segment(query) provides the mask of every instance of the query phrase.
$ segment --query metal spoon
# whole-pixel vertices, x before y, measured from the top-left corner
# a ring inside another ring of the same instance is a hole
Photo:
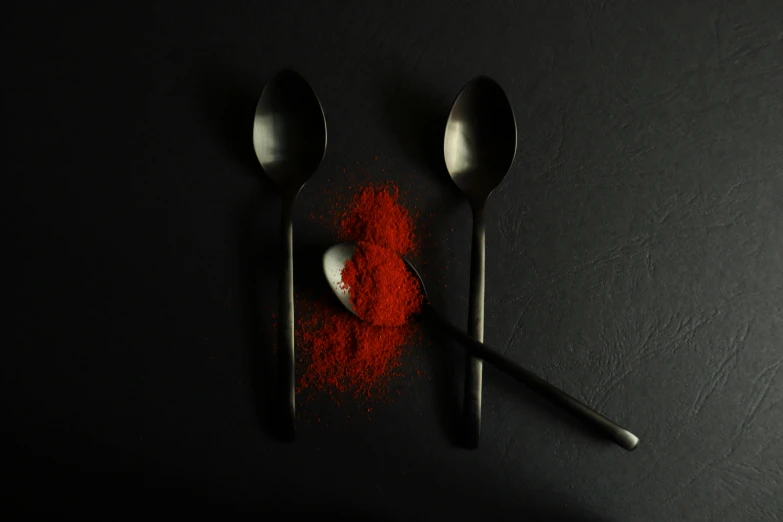
[[[305,183],[317,170],[325,154],[327,139],[326,121],[318,98],[306,80],[295,72],[284,71],[279,73],[266,84],[260,96],[255,113],[253,136],[254,148],[259,161],[265,172],[278,186],[283,198],[282,225],[282,270],[280,292],[278,363],[278,384],[284,436],[292,440],[295,435],[295,360],[292,216],[295,199]]]
[[[484,75],[475,78],[462,89],[454,102],[447,122],[444,140],[444,155],[447,168],[453,180],[468,198],[473,214],[468,332],[474,340],[483,341],[484,323],[485,266],[485,237],[484,206],[489,195],[503,179],[514,160],[517,143],[517,133],[515,120],[511,106],[502,88],[493,80]],[[463,412],[465,443],[470,447],[478,447],[481,426],[482,360],[468,355]]]
[[[548,382],[461,331],[443,318],[428,301],[426,289],[420,275],[408,261],[403,259],[411,273],[417,278],[425,302],[417,318],[436,327],[466,347],[470,355],[483,359],[571,414],[590,425],[609,439],[628,451],[634,450],[638,443],[638,438],[631,433]],[[356,314],[347,289],[342,285],[342,271],[346,262],[352,258],[356,245],[352,243],[342,243],[330,247],[323,256],[323,268],[328,283],[339,300],[349,311]]]

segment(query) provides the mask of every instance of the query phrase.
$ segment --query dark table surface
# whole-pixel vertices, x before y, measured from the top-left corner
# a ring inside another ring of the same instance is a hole
[[[129,3],[88,8],[69,3],[16,5],[4,14],[4,252],[10,339],[3,343],[3,423],[6,509],[94,516],[151,512],[231,514],[236,511],[279,513],[283,519],[326,513],[382,520],[781,520],[783,507],[783,6],[780,2],[253,2],[205,5]],[[483,429],[479,450],[461,449],[457,436],[462,357],[458,348],[435,337],[416,349],[427,377],[408,378],[399,397],[363,416],[319,398],[301,409],[297,442],[280,443],[271,435],[265,411],[272,313],[276,308],[279,198],[255,161],[250,134],[255,101],[266,80],[284,66],[301,71],[319,95],[328,119],[329,147],[321,169],[301,193],[294,220],[298,291],[312,290],[320,252],[335,239],[333,231],[308,215],[326,210],[325,189],[346,190],[351,181],[341,168],[369,162],[375,179],[399,180],[434,236],[422,251],[435,304],[456,324],[466,325],[471,217],[468,205],[444,172],[441,137],[449,107],[460,87],[477,74],[491,75],[507,90],[520,134],[516,163],[488,204],[486,341],[632,430],[642,441],[633,454],[597,438],[490,367],[485,370]]]

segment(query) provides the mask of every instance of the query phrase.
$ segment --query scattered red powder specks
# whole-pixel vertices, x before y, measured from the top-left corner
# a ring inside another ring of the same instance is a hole
[[[348,289],[350,298],[359,317],[375,325],[392,326],[400,326],[406,323],[411,315],[417,312],[421,307],[422,297],[417,279],[408,271],[403,260],[391,250],[371,243],[361,242],[357,244],[352,258],[346,264],[342,272],[342,284]]]

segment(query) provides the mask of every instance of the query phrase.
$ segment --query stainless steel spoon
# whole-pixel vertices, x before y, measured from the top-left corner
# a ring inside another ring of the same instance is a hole
[[[484,320],[485,266],[485,235],[484,208],[487,198],[503,179],[514,160],[517,143],[517,130],[512,108],[502,88],[494,80],[480,75],[467,84],[458,95],[453,105],[447,122],[444,140],[444,155],[447,168],[453,180],[468,198],[472,209],[473,217],[468,332],[472,338],[483,342]],[[466,374],[463,412],[465,444],[471,447],[478,447],[481,424],[482,363],[479,358],[468,356]]]
[[[295,72],[284,71],[279,73],[266,84],[260,96],[255,113],[253,136],[254,148],[259,161],[265,172],[278,186],[283,198],[282,225],[282,270],[280,288],[280,305],[278,325],[278,388],[282,418],[283,436],[292,440],[295,436],[295,349],[294,324],[293,245],[292,215],[295,200],[305,183],[317,170],[325,154],[327,139],[326,121],[319,99],[305,79]]]
[[[413,265],[403,259],[411,273],[417,278],[425,302],[417,318],[436,327],[466,347],[470,355],[481,358],[528,387],[532,390],[586,423],[623,448],[629,451],[635,449],[639,440],[636,436],[530,371],[469,336],[444,319],[429,302],[423,281]],[[327,281],[340,302],[351,312],[361,319],[356,312],[347,290],[342,283],[342,271],[347,261],[352,258],[356,245],[352,243],[342,243],[330,247],[323,256],[323,268]]]

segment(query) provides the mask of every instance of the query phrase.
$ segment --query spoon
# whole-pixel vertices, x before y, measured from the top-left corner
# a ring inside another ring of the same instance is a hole
[[[503,179],[514,160],[517,143],[517,131],[513,111],[503,89],[493,80],[485,76],[478,76],[466,85],[456,98],[447,121],[444,139],[444,155],[447,169],[453,180],[466,196],[472,208],[473,220],[468,330],[471,337],[478,341],[483,341],[484,320],[485,268],[485,233],[484,208],[487,198]],[[481,426],[482,360],[468,355],[463,412],[465,443],[470,447],[478,447]]]
[[[295,436],[295,349],[294,326],[293,247],[292,219],[294,202],[305,183],[317,170],[325,154],[327,138],[326,122],[321,105],[314,91],[303,77],[293,71],[282,71],[268,82],[261,93],[255,112],[253,135],[254,148],[258,159],[267,176],[277,184],[283,198],[282,223],[282,271],[280,287],[280,305],[278,327],[278,387],[283,426],[283,435],[291,441]]]
[[[448,335],[466,347],[470,355],[479,357],[530,388],[537,393],[586,423],[623,448],[629,451],[634,450],[638,443],[637,437],[605,417],[535,374],[471,337],[454,326],[442,317],[429,302],[424,284],[416,269],[407,260],[403,259],[408,270],[417,280],[424,299],[421,310],[418,314],[419,319],[440,329],[444,334]],[[349,295],[348,289],[342,284],[342,271],[347,261],[352,258],[356,245],[352,243],[342,243],[330,247],[323,256],[323,268],[327,281],[340,302],[351,312],[358,316]]]

